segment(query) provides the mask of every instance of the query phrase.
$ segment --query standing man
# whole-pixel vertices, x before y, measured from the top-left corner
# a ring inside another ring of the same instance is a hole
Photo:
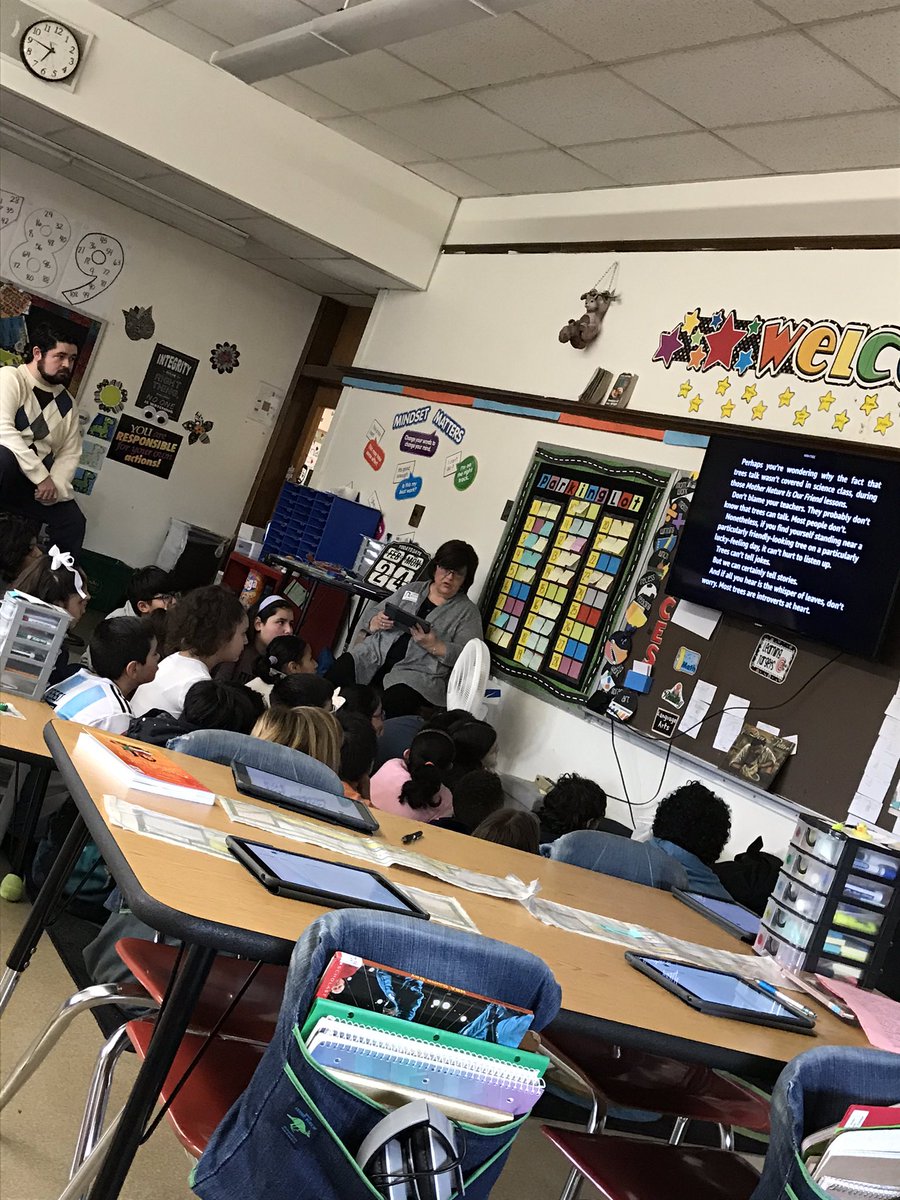
[[[20,365],[0,368],[0,510],[20,513],[48,526],[50,537],[60,548],[76,555],[81,551],[85,533],[85,518],[73,497],[72,479],[81,456],[82,442],[75,403],[66,386],[71,380],[79,349],[63,332],[48,325],[39,325],[29,343],[30,361]]]

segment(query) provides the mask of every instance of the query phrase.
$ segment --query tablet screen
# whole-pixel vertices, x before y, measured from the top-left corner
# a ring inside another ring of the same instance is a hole
[[[404,901],[384,886],[381,881],[365,871],[351,868],[337,863],[310,858],[263,844],[248,842],[248,847],[271,874],[288,883],[355,899],[363,903],[373,903],[407,914],[411,909]]]
[[[254,786],[276,794],[286,799],[301,803],[310,808],[317,809],[323,813],[360,822],[360,813],[355,803],[346,797],[327,793],[244,764],[243,769],[249,782]]]
[[[676,983],[699,999],[703,1001],[796,1021],[798,1017],[774,998],[757,991],[742,980],[733,976],[688,965],[647,958],[643,958],[644,962],[672,982]]]
[[[760,918],[737,903],[718,899],[691,892],[685,892],[696,904],[725,919],[742,930],[746,934],[754,936],[759,932]]]

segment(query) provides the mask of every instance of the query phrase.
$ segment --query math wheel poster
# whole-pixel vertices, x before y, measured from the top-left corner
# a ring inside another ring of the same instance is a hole
[[[510,675],[531,681],[561,699],[586,697],[603,658],[604,645],[637,564],[668,475],[637,465],[540,444],[528,471],[494,563],[485,598],[484,617],[487,640],[496,666]]]

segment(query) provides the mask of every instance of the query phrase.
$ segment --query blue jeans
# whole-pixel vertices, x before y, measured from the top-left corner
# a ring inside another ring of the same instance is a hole
[[[688,888],[688,877],[686,871],[676,859],[651,842],[636,842],[612,833],[590,830],[578,830],[563,835],[547,845],[541,847],[541,853],[546,857],[610,876],[659,889]]]
[[[840,1120],[850,1104],[892,1105],[900,1099],[900,1055],[874,1049],[822,1046],[803,1053],[792,1060],[783,1071],[773,1092],[770,1142],[760,1182],[750,1200],[820,1200],[824,1193],[811,1181],[799,1155],[800,1145],[805,1137]]]
[[[380,1196],[355,1165],[355,1155],[366,1135],[386,1113],[380,1106],[332,1080],[308,1058],[297,1031],[310,1009],[318,980],[337,949],[535,1011],[534,1029],[544,1028],[559,1011],[561,992],[549,969],[530,953],[495,941],[415,919],[357,910],[338,910],[318,918],[298,941],[292,957],[276,1033],[245,1092],[218,1126],[192,1176],[193,1191],[204,1200],[356,1200]],[[519,1122],[490,1129],[465,1127],[459,1136],[467,1200],[486,1200],[501,1171]]]

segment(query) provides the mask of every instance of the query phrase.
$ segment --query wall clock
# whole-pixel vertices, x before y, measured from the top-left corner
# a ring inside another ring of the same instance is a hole
[[[35,22],[26,28],[20,41],[20,57],[27,69],[38,78],[48,82],[62,82],[72,77],[77,69],[81,58],[81,49],[75,34],[69,27],[56,20],[48,18]]]

